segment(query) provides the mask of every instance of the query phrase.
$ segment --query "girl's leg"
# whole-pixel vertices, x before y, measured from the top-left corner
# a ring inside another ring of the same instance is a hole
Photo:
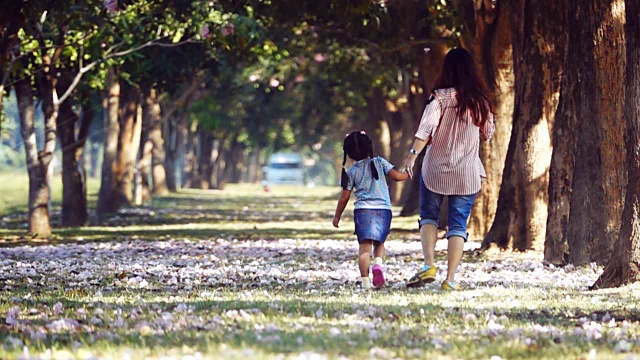
[[[377,288],[381,288],[385,283],[384,275],[383,258],[385,254],[384,242],[373,241],[374,247],[374,254],[375,258],[374,259],[372,268],[373,282],[373,286]]]
[[[361,277],[365,278],[369,278],[369,271],[371,252],[372,244],[372,240],[364,240],[359,245],[359,257],[358,261]]]
[[[384,243],[379,242],[377,241],[373,241],[374,251],[374,258],[380,258],[384,260],[385,254],[385,248]]]

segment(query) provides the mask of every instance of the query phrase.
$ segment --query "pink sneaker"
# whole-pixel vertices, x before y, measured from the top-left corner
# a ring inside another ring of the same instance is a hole
[[[372,266],[373,282],[373,286],[376,288],[380,288],[383,286],[385,282],[383,270],[383,266],[379,264],[375,264]]]

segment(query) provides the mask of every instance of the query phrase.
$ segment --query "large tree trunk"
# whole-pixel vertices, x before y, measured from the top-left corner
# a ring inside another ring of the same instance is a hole
[[[483,184],[482,189],[476,198],[469,220],[469,227],[475,235],[484,238],[488,232],[495,216],[507,151],[512,128],[512,124],[514,105],[514,79],[511,28],[511,7],[508,1],[501,0],[495,3],[488,1],[475,1],[474,18],[473,24],[475,29],[472,39],[465,39],[469,44],[465,44],[473,53],[485,81],[493,95],[496,131],[491,142],[482,142],[480,149],[480,157],[487,174],[487,179]]]
[[[542,248],[546,226],[548,172],[551,151],[550,140],[550,130],[553,125],[560,87],[560,77],[566,41],[564,27],[565,7],[550,0],[534,1],[519,0],[511,3],[511,22],[513,30],[513,54],[515,81],[515,99],[512,131],[506,157],[504,173],[494,222],[483,243],[483,249],[494,243],[505,249],[512,240],[514,249],[523,250],[534,248]]]
[[[107,78],[107,88],[106,97],[103,101],[104,115],[104,151],[101,175],[102,178],[97,207],[97,211],[99,215],[113,213],[119,209],[120,203],[116,190],[116,177],[114,173],[114,169],[118,151],[118,138],[120,131],[120,127],[118,119],[118,115],[120,95],[120,85],[113,70],[110,69]]]
[[[120,131],[118,139],[118,150],[115,171],[118,195],[120,199],[121,204],[133,205],[133,181],[136,170],[136,162],[139,148],[142,125],[140,105],[140,93],[138,89],[134,87],[127,89],[124,103],[121,110],[122,114],[120,118]]]
[[[624,84],[630,80],[624,78],[625,47],[624,40],[624,0],[597,1],[579,1],[568,20],[569,38],[562,85],[561,105],[556,116],[557,130],[554,134],[554,149],[551,173],[549,213],[546,260],[553,263],[568,262],[579,265],[591,262],[604,263],[609,257],[620,227],[626,176],[624,169],[624,123],[619,120],[623,117],[624,105]]]
[[[595,288],[614,287],[634,282],[640,281],[640,155],[640,102],[640,0],[626,0],[626,48],[625,109],[624,113],[627,137],[625,142],[627,154],[628,180],[624,208],[619,236],[614,248],[612,255],[608,261],[603,273],[593,286]],[[621,21],[618,16],[617,21]]]
[[[32,90],[29,77],[18,80],[14,85],[18,104],[18,109],[20,116],[20,122],[21,134],[25,148],[29,179],[29,197],[28,230],[33,237],[48,238],[51,234],[49,211],[49,200],[50,190],[47,175],[53,152],[50,144],[46,144],[44,151],[38,153],[38,147],[36,139],[34,117],[35,111]],[[53,146],[55,146],[55,126],[51,130],[51,124],[46,124],[46,131],[53,131]],[[46,142],[52,141],[47,135]]]
[[[62,213],[62,226],[82,226],[86,224],[88,216],[87,207],[86,175],[82,159],[84,146],[88,135],[88,131],[93,118],[93,111],[87,97],[85,98],[82,105],[83,114],[77,137],[76,134],[76,125],[80,118],[78,114],[73,111],[70,101],[68,100],[61,104],[60,109],[61,116],[58,119],[58,135],[62,149],[62,174],[63,190]]]

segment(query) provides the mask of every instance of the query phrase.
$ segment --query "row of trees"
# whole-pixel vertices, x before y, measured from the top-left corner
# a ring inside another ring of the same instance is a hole
[[[514,86],[514,103],[512,128],[495,218],[483,244],[485,248],[492,243],[521,250],[544,246],[545,261],[556,264],[583,264],[591,262],[607,263],[605,272],[594,286],[615,286],[640,279],[637,215],[637,177],[634,172],[637,165],[638,78],[638,26],[640,15],[637,0],[613,0],[609,1],[519,1],[501,4],[511,15]]]
[[[57,140],[63,151],[63,225],[83,225],[86,221],[86,195],[80,158],[91,120],[104,119],[104,156],[98,214],[114,212],[123,204],[140,203],[149,196],[177,190],[176,168],[181,157],[185,158],[183,186],[220,189],[229,180],[254,180],[263,151],[287,146],[310,147],[329,159],[344,132],[354,128],[364,129],[373,137],[377,152],[399,165],[411,144],[424,105],[448,48],[461,45],[472,51],[493,94],[498,128],[494,140],[480,149],[489,177],[472,213],[471,227],[486,235],[483,245],[522,250],[544,247],[546,262],[557,264],[609,263],[602,285],[618,284],[637,278],[629,259],[638,259],[637,241],[628,227],[636,217],[632,198],[635,139],[632,135],[637,117],[638,35],[638,0],[579,1],[519,0],[432,0],[303,2],[295,6],[283,0],[214,1],[105,1],[7,3],[0,16],[3,27],[0,55],[3,91],[11,86],[17,94],[31,186],[29,227],[32,234],[49,235],[47,170]],[[416,213],[418,182],[403,187],[395,182],[391,190],[392,201],[404,204],[403,215]],[[36,147],[33,126],[34,98],[40,100],[45,117],[45,145]]]

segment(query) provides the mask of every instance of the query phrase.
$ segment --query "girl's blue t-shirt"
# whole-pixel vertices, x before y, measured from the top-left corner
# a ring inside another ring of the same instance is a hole
[[[355,189],[356,200],[354,206],[355,209],[387,209],[391,210],[391,205],[388,187],[385,176],[394,166],[385,159],[379,156],[372,159],[368,158],[355,162],[346,172],[349,179],[346,189],[350,191]],[[373,160],[379,175],[378,181],[373,176],[370,165]]]

